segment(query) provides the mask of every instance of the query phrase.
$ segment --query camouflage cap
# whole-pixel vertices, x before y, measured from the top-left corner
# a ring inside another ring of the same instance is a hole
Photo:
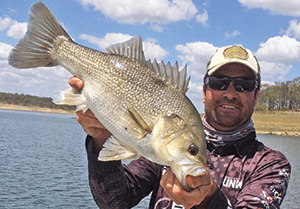
[[[230,45],[232,46],[227,46],[219,48],[216,52],[211,58],[207,65],[207,69],[206,72],[205,77],[212,75],[215,72],[221,67],[227,64],[232,63],[240,63],[250,68],[257,79],[260,81],[260,67],[258,62],[255,56],[254,55],[250,50],[245,48],[241,45]]]

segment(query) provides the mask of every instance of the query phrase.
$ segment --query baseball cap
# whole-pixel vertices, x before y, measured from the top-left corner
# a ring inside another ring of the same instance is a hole
[[[227,64],[232,63],[240,63],[246,66],[251,69],[256,78],[259,82],[260,84],[260,67],[258,62],[256,58],[252,52],[248,49],[245,48],[241,45],[230,45],[232,46],[227,46],[219,48],[216,52],[211,58],[207,65],[207,68],[206,73],[204,78],[211,75],[215,72],[221,67]]]

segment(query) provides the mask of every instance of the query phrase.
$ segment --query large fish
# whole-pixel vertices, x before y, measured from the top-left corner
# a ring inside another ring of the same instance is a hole
[[[106,49],[106,53],[98,51],[76,44],[60,25],[47,7],[42,2],[37,2],[30,8],[27,32],[12,51],[9,56],[9,65],[18,68],[28,68],[60,65],[76,76],[82,79],[84,83],[84,87],[80,93],[70,91],[65,94],[62,102],[91,109],[97,118],[113,135],[104,145],[105,146],[99,154],[99,160],[106,161],[123,159],[127,158],[132,159],[142,156],[154,162],[164,165],[170,166],[173,172],[180,181],[184,188],[189,189],[185,179],[187,175],[195,176],[208,174],[206,150],[206,144],[201,121],[199,114],[189,99],[185,95],[188,87],[189,79],[186,79],[186,67],[179,72],[177,62],[173,67],[169,64],[146,61],[143,52],[141,38],[138,36],[124,43],[113,45]]]

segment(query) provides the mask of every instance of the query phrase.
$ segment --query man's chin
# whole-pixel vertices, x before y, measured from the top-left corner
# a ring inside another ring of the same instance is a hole
[[[233,117],[227,118],[220,118],[218,117],[216,121],[216,123],[218,126],[220,130],[229,131],[233,130],[239,126],[241,125],[241,120],[238,118]]]

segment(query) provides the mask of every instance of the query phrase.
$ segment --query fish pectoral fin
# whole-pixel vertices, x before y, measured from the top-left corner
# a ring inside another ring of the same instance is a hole
[[[138,159],[140,156],[135,152],[130,150],[124,146],[120,144],[114,136],[111,136],[105,143],[103,148],[100,152],[98,158],[99,161],[114,161],[118,160],[127,159],[131,160]]]
[[[82,92],[72,88],[69,89],[61,92],[61,94],[57,97],[55,99],[54,103],[58,105],[63,105],[76,106],[76,111],[82,110],[84,114],[84,112],[88,109],[86,105],[85,97],[80,93]]]
[[[128,110],[127,108],[130,117],[135,124],[136,128],[136,130],[138,130],[141,136],[140,137],[140,138],[144,138],[145,136],[146,135],[152,132],[152,130],[147,124],[138,112],[134,109],[132,107],[128,107]]]

